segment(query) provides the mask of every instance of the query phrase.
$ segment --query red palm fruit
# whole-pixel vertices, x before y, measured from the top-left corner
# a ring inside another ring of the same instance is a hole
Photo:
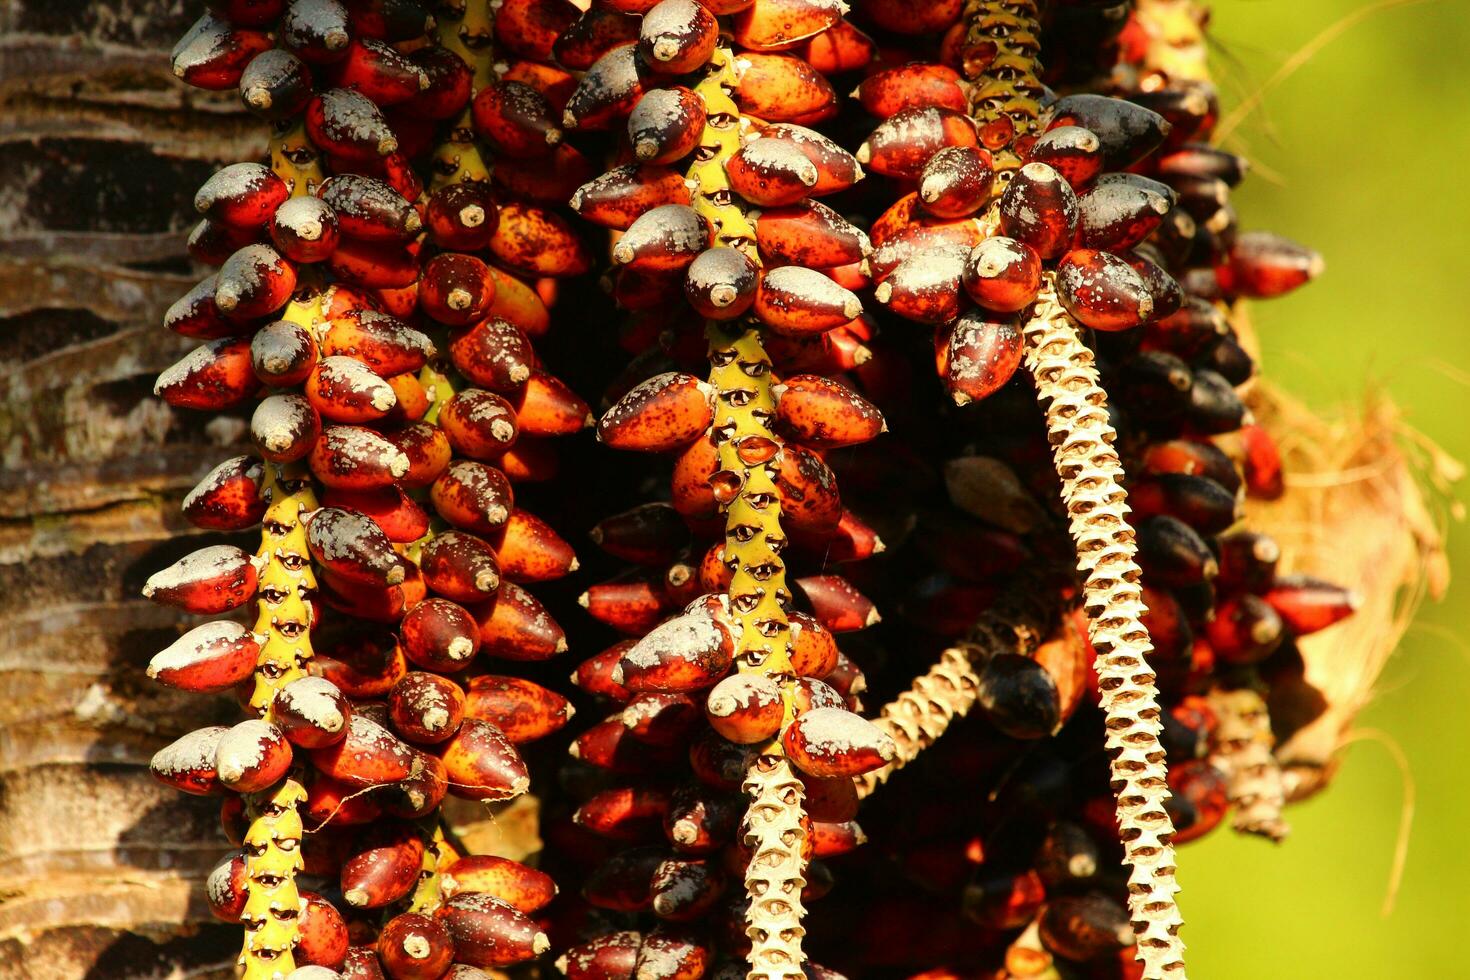
[[[654,88],[645,93],[634,106],[628,117],[627,131],[636,159],[643,164],[669,164],[684,158],[698,146],[705,123],[705,106],[701,97],[682,85],[668,88]]]
[[[472,71],[462,58],[445,48],[435,45],[421,48],[408,54],[406,59],[423,74],[428,83],[400,106],[401,112],[421,120],[443,120],[458,115],[470,102],[473,80]]]
[[[498,317],[491,317],[452,333],[449,345],[450,356],[457,369],[475,384],[499,392],[511,392],[526,383],[536,362],[535,352],[524,332],[513,323]]]
[[[297,919],[299,940],[293,952],[297,963],[334,969],[343,963],[350,943],[348,927],[342,916],[328,899],[313,892],[303,892],[299,895],[305,904]]]
[[[1194,382],[1189,393],[1189,402],[1185,412],[1185,419],[1190,430],[1197,434],[1218,434],[1232,432],[1241,426],[1247,418],[1247,408],[1232,384],[1214,371],[1201,368],[1194,372]]]
[[[981,673],[977,687],[978,701],[988,721],[998,730],[1011,738],[1024,740],[1044,738],[1055,733],[1063,722],[1061,700],[1056,681],[1037,660],[1016,654],[1004,653],[989,659]]]
[[[429,519],[424,510],[397,485],[366,490],[347,490],[328,488],[322,498],[326,506],[342,509],[363,515],[378,525],[390,541],[397,543],[411,543],[423,537],[428,531]]]
[[[557,968],[563,972],[568,980],[628,980],[632,977],[642,939],[640,932],[622,931],[604,934],[568,949],[557,961]]]
[[[501,155],[511,158],[543,157],[562,140],[561,131],[554,122],[553,109],[544,96],[532,87],[518,82],[494,81],[477,90],[472,107],[472,114],[475,130]]]
[[[789,649],[793,672],[800,676],[824,678],[836,667],[840,655],[831,631],[816,617],[802,611],[792,611],[789,615],[791,625]]]
[[[228,794],[221,799],[220,816],[221,831],[233,847],[241,847],[249,825],[244,799],[238,795]]]
[[[347,578],[325,570],[321,571],[322,600],[334,609],[351,617],[392,625],[397,623],[407,610],[426,596],[427,588],[416,566],[410,564],[404,582],[396,585],[380,585]]]
[[[577,569],[578,563],[571,546],[545,522],[525,510],[516,509],[502,530],[490,539],[497,556],[502,576],[519,583],[556,580]]]
[[[154,385],[154,393],[174,407],[202,410],[218,410],[241,402],[256,392],[260,387],[250,363],[250,338],[244,337],[209,341],[161,372]]]
[[[1175,842],[1186,843],[1203,837],[1219,825],[1230,809],[1227,779],[1221,771],[1203,760],[1187,760],[1169,764],[1168,783],[1172,797],[1167,803],[1176,827]]]
[[[382,803],[385,811],[401,818],[412,820],[429,816],[438,809],[447,793],[448,785],[447,773],[441,759],[422,751],[414,750],[415,765],[419,767],[414,775],[384,790]]]
[[[171,64],[174,75],[193,87],[209,90],[226,90],[237,86],[247,65],[259,54],[273,47],[271,37],[266,32],[241,29],[207,13],[197,20],[171,51]]]
[[[690,735],[702,725],[701,713],[694,699],[688,695],[677,693],[644,693],[635,695],[623,709],[621,720],[630,735],[645,744],[664,747],[685,743]]]
[[[1243,530],[1220,536],[1216,541],[1220,567],[1217,584],[1222,591],[1243,591],[1261,594],[1269,589],[1276,575],[1276,568],[1281,555],[1281,549],[1274,539],[1262,533]]]
[[[214,222],[236,229],[256,229],[267,224],[276,210],[290,195],[290,187],[268,167],[255,163],[237,163],[226,167],[212,175],[197,191],[193,202],[196,210]]]
[[[237,336],[241,331],[241,325],[226,319],[215,304],[214,298],[218,275],[211,275],[197,284],[171,305],[165,313],[163,321],[166,328],[182,336],[205,340],[215,340]]]
[[[1104,161],[1101,140],[1089,130],[1078,126],[1062,126],[1051,129],[1035,140],[1026,154],[1027,162],[1037,162],[1053,167],[1076,191],[1086,187],[1102,170]]]
[[[465,716],[488,722],[499,728],[512,743],[517,745],[544,737],[562,728],[574,714],[573,705],[560,695],[533,682],[514,677],[483,675],[469,680],[465,705]]]
[[[697,606],[655,627],[622,655],[610,679],[633,692],[663,691],[672,692],[694,691],[711,685],[730,670],[734,653],[734,638],[729,628],[702,606]]]
[[[585,246],[567,220],[557,213],[533,204],[507,201],[500,209],[500,219],[488,246],[499,263],[528,276],[569,277],[584,274],[590,266],[590,256]],[[521,319],[507,316],[531,333]],[[496,314],[500,311],[492,304],[490,314]],[[497,289],[502,282],[497,278]]]
[[[610,555],[636,564],[659,565],[672,561],[686,550],[690,542],[689,529],[670,504],[660,502],[639,505],[631,509],[604,519],[595,526],[589,534],[592,541]]]
[[[750,760],[748,750],[724,739],[711,730],[697,736],[690,746],[688,754],[688,761],[695,776],[703,785],[722,792],[733,792],[739,790],[742,784],[746,768]],[[720,847],[728,841],[720,840]]]
[[[651,909],[663,921],[688,922],[701,918],[725,892],[726,878],[717,864],[703,859],[666,858],[655,871],[650,883]]]
[[[399,627],[403,651],[408,660],[420,667],[446,673],[457,672],[469,664],[478,651],[480,642],[479,629],[474,617],[463,607],[453,602],[438,597],[427,599],[407,611]]]
[[[811,605],[816,619],[828,630],[833,633],[859,630],[877,623],[880,617],[872,601],[860,593],[844,577],[833,575],[817,575],[796,579],[795,584]]]
[[[1038,920],[1042,942],[1047,950],[1067,960],[1080,962],[1095,961],[1115,955],[1133,944],[1133,933],[1125,906],[1110,894],[1098,890],[1085,893],[1053,897],[1043,906]]]
[[[274,697],[272,703],[272,719],[292,744],[307,749],[317,749],[336,743],[346,736],[351,715],[350,702],[334,684],[320,677],[303,677],[281,688]]]
[[[526,961],[545,952],[550,946],[549,940],[536,924],[508,903],[487,894],[471,893],[452,896],[435,912],[435,918],[448,929],[454,941],[456,958],[463,963],[481,967],[503,967]]]
[[[303,816],[318,830],[330,824],[338,827],[363,825],[377,821],[385,813],[379,793],[366,794],[361,787],[315,773],[309,779]],[[333,869],[340,867],[340,859]]]
[[[389,486],[409,472],[409,457],[391,442],[373,430],[357,426],[332,425],[324,428],[320,437],[312,447],[308,461],[314,476],[326,486],[351,490],[362,490]]]
[[[804,810],[813,821],[839,823],[852,820],[857,813],[859,802],[856,786],[850,778],[842,777],[828,779],[802,774],[800,778],[805,789]]]
[[[817,270],[798,266],[783,266],[763,271],[753,306],[754,312],[766,325],[779,332],[792,335],[803,335],[823,332],[853,320],[862,313],[861,302],[857,296]]]
[[[1185,523],[1171,516],[1163,515],[1139,522],[1138,539],[1140,562],[1156,584],[1173,588],[1186,588],[1213,581],[1218,573],[1218,561],[1202,537]]]
[[[915,254],[901,261],[875,289],[874,298],[905,319],[932,324],[946,323],[960,314],[963,302],[962,282],[967,264],[966,256],[956,250],[938,250]]]
[[[590,798],[575,811],[572,818],[574,824],[603,838],[631,843],[642,843],[661,839],[663,821],[669,810],[670,794],[665,788],[623,787],[603,791]]]
[[[477,620],[482,649],[488,656],[520,661],[544,660],[566,649],[565,633],[532,595],[512,582],[503,581],[493,601],[475,606],[470,612]]]
[[[982,148],[966,146],[949,146],[938,151],[925,162],[919,176],[918,194],[925,211],[940,218],[960,218],[974,213],[988,202],[994,175],[993,165],[989,152]]]
[[[848,853],[867,842],[867,838],[859,825],[854,821],[834,822],[813,821],[810,836],[813,859],[833,857]]]
[[[580,663],[572,675],[572,683],[587,693],[609,699],[618,703],[624,703],[632,698],[632,692],[621,684],[612,680],[612,673],[620,661],[623,654],[636,643],[636,638],[624,639]]]
[[[820,457],[801,446],[790,444],[784,447],[779,462],[779,471],[776,482],[783,510],[783,519],[791,531],[819,533],[834,530],[841,520],[842,506],[835,475]]]
[[[197,550],[151,576],[142,588],[142,595],[156,603],[204,615],[214,614],[236,608],[256,596],[259,569],[264,567],[264,562],[234,546],[216,545]]]
[[[264,458],[277,463],[289,463],[302,459],[310,453],[321,432],[321,417],[308,399],[296,393],[272,394],[258,403],[252,415],[249,429],[253,444]]]
[[[1149,319],[1153,309],[1152,299],[1143,280],[1133,268],[1112,253],[1085,249],[1075,249],[1063,256],[1058,266],[1056,282],[1058,298],[1069,313],[1084,325],[1098,330],[1113,331],[1129,329]]]
[[[885,30],[906,35],[939,34],[943,32],[958,20],[963,6],[960,0],[941,0],[937,3],[920,5],[907,4],[899,0],[862,0],[859,6],[862,13],[875,24]]]
[[[794,712],[798,715],[814,709],[828,707],[846,708],[846,699],[837,690],[818,679],[807,677],[797,677],[790,697]]]
[[[344,899],[351,907],[372,909],[384,907],[408,895],[417,883],[424,853],[424,842],[414,829],[395,823],[377,824],[356,840],[341,868],[339,880]]]
[[[313,144],[346,166],[377,167],[381,159],[397,151],[398,143],[376,105],[366,97],[353,90],[334,88],[314,96],[307,105],[304,116],[307,134]],[[343,230],[348,230],[343,208],[328,199],[343,220]]]
[[[577,737],[568,748],[568,753],[574,758],[598,768],[625,775],[646,775],[661,771],[671,765],[677,757],[677,752],[667,747],[650,745],[635,738],[624,725],[619,714],[591,727]]]
[[[371,627],[325,635],[317,644],[317,654],[307,665],[313,674],[328,680],[354,701],[383,698],[407,669],[407,662],[394,637],[381,629]],[[329,581],[329,573],[323,572],[324,580]],[[369,618],[358,613],[356,618]]]
[[[341,237],[335,211],[325,202],[315,197],[303,196],[288,200],[276,208],[269,221],[269,235],[276,249],[289,260],[299,263],[312,263],[324,261],[333,253]]]
[[[407,911],[390,919],[379,933],[376,946],[377,954],[388,976],[396,980],[439,980],[450,967],[455,954],[454,942],[445,926],[429,916]]]
[[[394,242],[377,242],[343,237],[327,261],[327,265],[332,274],[342,281],[372,289],[399,289],[412,285],[418,277],[419,267],[414,253]]]
[[[661,0],[649,9],[642,19],[638,29],[638,50],[648,65],[660,72],[675,75],[696,71],[707,63],[713,53],[719,32],[715,14],[707,5],[689,0]]]
[[[524,761],[514,746],[497,727],[487,722],[466,718],[453,737],[444,744],[440,753],[449,782],[449,792],[458,797],[486,802],[509,800],[524,793],[529,785],[529,775]]]
[[[1189,359],[1208,354],[1231,330],[1222,313],[1209,303],[1201,299],[1189,297],[1180,310],[1166,317],[1149,322],[1144,329],[1141,345],[1144,350],[1161,350]]]
[[[645,935],[634,970],[634,977],[656,975],[673,980],[697,980],[704,976],[714,956],[707,943],[697,939],[693,933],[666,931],[665,927],[659,927]],[[719,896],[713,896],[712,902]]]
[[[465,693],[459,685],[448,679],[434,674],[416,671],[405,674],[395,685],[388,698],[389,715],[395,730],[406,739],[421,744],[435,744],[450,738],[458,729],[465,716]]]
[[[817,170],[817,180],[808,190],[809,196],[822,196],[846,189],[854,185],[863,175],[862,168],[852,154],[822,134],[802,126],[788,123],[767,126],[761,133],[760,138],[787,143],[799,150]]]
[[[1361,604],[1361,598],[1356,592],[1328,582],[1301,575],[1279,576],[1264,597],[1295,636],[1302,636],[1319,631],[1351,615]]]
[[[1140,519],[1162,513],[1170,514],[1186,522],[1203,534],[1212,535],[1221,533],[1237,521],[1241,514],[1236,494],[1209,477],[1186,474],[1162,474],[1135,480],[1129,488],[1130,503]]]
[[[342,980],[387,980],[379,960],[373,947],[351,946],[340,969]]]
[[[1148,630],[1160,660],[1170,662],[1187,657],[1194,639],[1183,607],[1175,596],[1166,589],[1144,585],[1143,590],[1143,599],[1148,611],[1141,617]]]
[[[1173,205],[1175,194],[1167,185],[1133,174],[1119,173],[1104,175],[1078,197],[1080,220],[1077,231],[1079,241],[1084,247],[1120,252],[1139,244],[1157,228]]]
[[[343,235],[361,241],[402,243],[411,240],[422,227],[421,219],[412,204],[387,182],[358,174],[341,174],[327,180],[316,194],[334,209]]]
[[[1216,268],[1216,275],[1223,290],[1229,294],[1257,298],[1273,298],[1288,293],[1320,275],[1325,266],[1322,256],[1317,252],[1269,232],[1249,231],[1240,233],[1233,241],[1226,262]]]
[[[438,188],[430,194],[423,219],[431,241],[441,248],[465,251],[479,251],[487,246],[498,224],[498,211],[493,202],[488,184],[474,181],[463,181]]]
[[[840,21],[845,8],[841,5],[813,3],[808,0],[756,0],[737,13],[733,20],[733,37],[737,45],[744,49],[772,51],[791,49],[804,40],[818,35]]]
[[[559,468],[559,459],[554,450],[544,440],[520,438],[516,445],[502,455],[498,461],[499,466],[511,482],[544,482],[554,478]]]
[[[814,67],[818,72],[828,76],[854,71],[865,67],[876,57],[877,47],[873,40],[844,18],[825,31],[807,40],[795,48],[794,52]]]
[[[771,676],[752,673],[738,673],[727,677],[712,688],[707,697],[705,709],[709,724],[723,737],[738,744],[753,744],[769,740],[779,732],[783,718],[784,703],[780,686]]]
[[[1000,198],[999,211],[1001,229],[1007,235],[1029,246],[1044,259],[1054,259],[1070,248],[1080,217],[1077,198],[1071,187],[1057,171],[1042,163],[1027,163],[1016,172]]]
[[[459,391],[443,406],[439,418],[439,424],[449,438],[451,445],[463,455],[477,459],[493,459],[513,445],[517,437],[516,413],[509,402],[501,396],[482,389],[471,388]]]
[[[241,104],[250,112],[259,118],[275,121],[297,116],[304,108],[312,95],[312,79],[310,70],[297,56],[282,48],[274,48],[262,52],[249,61],[241,73],[238,84]]]
[[[517,426],[521,435],[537,437],[551,437],[575,434],[593,423],[587,405],[563,382],[542,370],[534,369],[524,385],[506,396],[514,409]]]
[[[243,854],[237,851],[223,858],[207,876],[205,884],[205,895],[212,914],[223,921],[234,923],[240,922],[248,894],[249,883]]]
[[[663,823],[664,833],[671,845],[682,854],[712,854],[732,841],[743,818],[744,808],[739,801],[721,792],[709,790],[696,784],[682,786],[673,793]],[[711,734],[707,738],[733,752],[732,758],[743,760],[746,751],[723,741]],[[737,788],[743,767],[743,762],[736,762],[734,777]]]
[[[1171,126],[1161,115],[1134,103],[1095,94],[1075,94],[1063,97],[1053,105],[1048,130],[1069,126],[1081,127],[1093,132],[1099,139],[1106,167],[1115,170],[1121,170],[1144,158],[1161,144]]]
[[[345,57],[350,38],[348,15],[343,5],[329,0],[298,0],[286,6],[285,14],[279,25],[282,44],[305,61],[314,64],[324,64],[338,61]]]
[[[400,453],[406,464],[401,475],[401,483],[407,487],[418,487],[430,484],[440,476],[448,466],[452,457],[452,450],[447,437],[438,426],[418,422],[384,434],[380,438]]]
[[[455,531],[446,531],[431,538],[424,546],[419,564],[427,584],[435,593],[456,602],[472,603],[486,600],[494,596],[501,583],[500,567],[494,549],[484,541],[473,535]]]
[[[748,257],[738,249],[726,246],[717,246],[700,253],[688,267],[683,280],[684,294],[690,304],[700,315],[715,319],[726,320],[742,315],[754,303],[759,277],[758,270]]]
[[[394,736],[382,726],[355,712],[350,719],[346,736],[338,742],[309,751],[312,764],[328,777],[357,788],[364,788],[399,782],[412,774],[413,758],[412,749]]]
[[[838,111],[838,99],[829,81],[808,63],[793,55],[743,52],[740,59],[747,64],[734,97],[744,112],[770,122],[786,122],[809,125],[831,118]]]
[[[967,918],[989,929],[1006,930],[1022,928],[1033,919],[1046,899],[1045,887],[1036,871],[1029,869],[1020,873],[991,870],[982,866],[974,878],[964,887],[962,910]]]
[[[259,792],[273,785],[285,776],[291,765],[293,754],[289,743],[276,725],[260,719],[250,719],[237,724],[227,731],[216,746],[215,771],[220,784],[242,794]]]
[[[1019,312],[1033,302],[1040,288],[1042,267],[1040,258],[1033,249],[1011,238],[995,236],[986,239],[972,249],[965,263],[963,282],[967,293],[977,303],[988,310],[1001,313]]]
[[[777,207],[794,204],[808,196],[817,183],[819,175],[817,167],[793,141],[761,137],[744,144],[724,165],[733,190],[750,203],[762,207]]]
[[[681,447],[695,439],[707,429],[713,417],[710,401],[710,389],[706,383],[691,375],[669,372],[644,381],[619,400],[597,423],[597,436],[600,441],[614,448],[647,452],[664,452]]]
[[[938,107],[915,107],[901,110],[874,129],[855,154],[857,160],[873,171],[888,176],[915,179],[919,178],[928,159],[939,150],[952,146],[973,147],[979,146],[974,125],[966,113]]]
[[[634,912],[647,909],[651,901],[650,889],[652,876],[667,855],[666,849],[659,847],[634,847],[614,854],[591,872],[583,886],[582,893],[587,902],[597,908],[623,912]]]
[[[252,632],[240,624],[228,621],[219,621],[204,624],[194,628],[152,658],[147,669],[147,676],[171,687],[199,693],[210,693],[226,690],[247,679],[254,673],[256,656],[267,637]]]
[[[785,431],[804,444],[821,448],[833,448],[858,444],[872,439],[886,430],[882,414],[874,405],[840,382],[815,375],[800,374],[789,377],[776,388],[777,402],[777,419]]]
[[[542,336],[550,327],[550,311],[533,286],[500,269],[491,266],[490,273],[496,284],[495,295],[488,315],[501,318],[513,323],[532,338]]]
[[[609,4],[592,4],[554,41],[553,49],[555,62],[566,69],[579,72],[590,68],[605,55],[614,49],[637,41],[640,23],[640,19]]]
[[[337,66],[335,80],[338,85],[358,91],[380,107],[409,101],[429,87],[429,77],[412,61],[387,44],[371,38],[357,38],[348,46],[345,58]]]
[[[717,513],[718,507],[709,484],[709,479],[718,467],[717,453],[710,439],[701,437],[688,444],[676,460],[671,480],[672,502],[676,510],[686,518],[698,519],[713,518]]]
[[[565,0],[507,0],[495,14],[495,41],[498,48],[515,55],[537,61],[551,61],[554,41],[577,20],[578,9]]]
[[[698,254],[709,246],[709,226],[703,218],[687,205],[671,204],[658,207],[639,216],[612,248],[612,256],[615,263],[640,271],[651,272],[680,270],[688,266]]]
[[[601,130],[611,129],[622,121],[646,89],[646,80],[650,75],[649,69],[640,64],[636,44],[623,44],[607,51],[592,64],[569,99],[563,113],[563,126],[568,129]]]
[[[1220,602],[1213,617],[1206,626],[1205,635],[1217,657],[1228,664],[1254,664],[1269,656],[1280,646],[1285,634],[1285,625],[1282,618],[1271,604],[1260,597],[1248,593],[1227,598]]]
[[[449,523],[460,529],[483,534],[493,532],[504,526],[511,512],[513,497],[509,482],[499,470],[478,462],[462,460],[452,463],[432,484],[430,496],[437,513]]]
[[[382,418],[397,405],[397,397],[391,386],[368,366],[354,357],[338,355],[321,358],[306,380],[303,390],[312,407],[328,420],[343,423],[364,423]]]
[[[456,860],[442,871],[441,890],[446,898],[475,893],[487,894],[508,904],[527,915],[540,911],[556,897],[558,889],[549,875],[515,861],[491,855],[470,855]]]
[[[394,550],[392,542],[371,518],[339,508],[327,507],[314,512],[307,524],[307,542],[314,559],[326,569],[341,577],[373,585],[396,585],[406,580],[409,562]]]
[[[620,308],[631,311],[650,310],[660,310],[660,315],[675,304],[680,286],[683,280],[682,270],[638,270],[627,267],[613,269],[603,281],[604,288]]]
[[[597,224],[616,229],[627,229],[638,216],[657,207],[672,204],[688,204],[690,200],[689,190],[681,174],[669,168],[649,165],[626,165],[612,168],[579,188],[571,197],[570,206],[582,217]]]
[[[762,257],[768,261],[817,268],[830,268],[859,262],[871,251],[867,235],[831,209],[817,202],[804,202],[793,206],[761,211],[756,220],[757,236]]]
[[[866,77],[854,93],[865,110],[880,119],[886,119],[905,109],[914,108],[939,107],[962,113],[967,111],[966,97],[959,84],[960,76],[950,68],[930,63],[912,63],[881,71]]]
[[[436,350],[428,336],[393,316],[368,310],[357,310],[332,319],[320,348],[323,357],[346,356],[362,363],[382,378],[420,370]]]
[[[249,456],[238,456],[220,463],[195,486],[185,498],[182,505],[183,514],[194,526],[209,530],[242,530],[258,523],[265,513],[267,503],[262,497],[264,469],[259,460]]]
[[[782,738],[783,747],[794,765],[808,774],[822,778],[853,777],[881,767],[895,757],[896,749],[891,738],[866,719],[842,708],[818,708],[799,716],[786,728]]]
[[[192,731],[156,752],[150,762],[150,771],[154,778],[178,790],[193,795],[206,796],[218,793],[220,786],[215,766],[216,748],[229,728],[225,726],[212,726]]]

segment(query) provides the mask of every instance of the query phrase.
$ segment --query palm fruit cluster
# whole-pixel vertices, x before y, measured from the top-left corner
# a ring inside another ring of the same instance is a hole
[[[222,537],[149,580],[149,597],[214,621],[193,627],[148,668],[165,685],[238,695],[250,719],[194,733],[158,753],[154,773],[188,793],[219,794],[231,852],[208,881],[211,908],[243,926],[246,978],[453,980],[555,968],[574,980],[839,977],[1183,977],[1173,849],[1223,822],[1277,839],[1286,832],[1273,741],[1320,711],[1292,642],[1349,614],[1354,598],[1334,585],[1276,573],[1279,548],[1242,526],[1243,500],[1283,493],[1279,458],[1237,393],[1255,369],[1233,322],[1237,299],[1283,295],[1320,271],[1316,254],[1275,236],[1238,230],[1228,197],[1246,164],[1209,143],[1219,104],[1203,70],[1200,9],[1190,2],[861,1],[854,12],[837,0],[444,0],[216,0],[174,52],[175,74],[201,89],[233,89],[270,130],[267,154],[226,168],[200,188],[190,254],[216,269],[168,311],[165,326],[203,344],[158,379],[169,404],[219,413],[248,435],[250,451],[216,466],[184,503],[189,521]],[[500,804],[534,788],[547,846],[536,866],[466,851],[440,807],[447,795]],[[581,571],[567,537],[596,544],[564,614],[553,582]],[[573,676],[542,664],[574,648]],[[567,728],[575,705],[602,720]]]

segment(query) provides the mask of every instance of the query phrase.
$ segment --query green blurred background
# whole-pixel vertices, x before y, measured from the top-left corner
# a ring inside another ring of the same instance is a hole
[[[1467,308],[1470,202],[1470,2],[1431,0],[1381,9],[1339,36],[1276,88],[1237,133],[1234,145],[1260,165],[1235,198],[1244,226],[1268,228],[1313,245],[1327,256],[1327,272],[1318,282],[1293,296],[1253,308],[1268,374],[1319,409],[1354,401],[1373,383],[1388,389],[1412,423],[1461,460],[1470,460],[1470,312]],[[1382,912],[1400,821],[1403,776],[1388,750],[1371,740],[1350,744],[1331,790],[1289,811],[1294,835],[1281,847],[1222,831],[1180,853],[1190,975],[1202,978],[1470,977],[1463,946],[1470,923],[1470,644],[1464,637],[1470,601],[1470,548],[1465,527],[1454,526],[1449,540],[1455,580],[1442,604],[1426,606],[1378,685],[1378,695],[1358,724],[1388,733],[1402,748],[1417,788],[1417,803],[1401,889],[1391,913]],[[1214,65],[1226,110],[1238,104],[1322,30],[1372,4],[1364,0],[1214,0]]]

